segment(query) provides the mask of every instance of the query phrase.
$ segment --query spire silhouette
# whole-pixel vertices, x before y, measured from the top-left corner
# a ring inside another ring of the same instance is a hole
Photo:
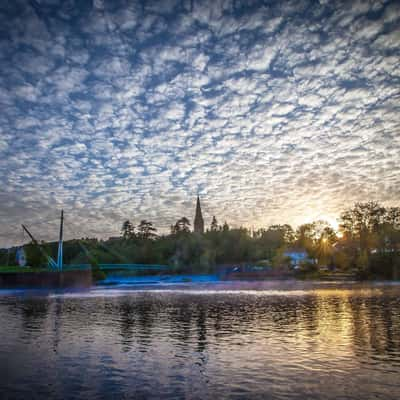
[[[197,200],[196,207],[194,223],[194,232],[197,233],[204,233],[204,220],[202,214],[199,196],[197,196]]]

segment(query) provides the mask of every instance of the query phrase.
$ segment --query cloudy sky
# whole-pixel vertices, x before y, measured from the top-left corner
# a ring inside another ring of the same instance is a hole
[[[355,202],[371,199],[390,205],[400,205],[400,3],[396,1],[222,1],[160,1],[136,2],[129,0],[2,0],[0,7],[0,245],[8,245],[22,241],[20,224],[25,222],[40,239],[56,238],[56,219],[61,208],[65,208],[67,236],[108,236],[117,234],[124,218],[152,220],[161,231],[181,216],[193,217],[196,194],[200,194],[207,225],[212,214],[237,226],[258,227],[277,222],[296,224],[321,218],[334,222],[340,211]]]

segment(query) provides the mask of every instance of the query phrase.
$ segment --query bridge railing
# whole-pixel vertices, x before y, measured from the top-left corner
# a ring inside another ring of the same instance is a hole
[[[168,265],[148,264],[98,264],[100,270],[130,270],[134,271],[157,270],[161,271],[170,269]],[[63,270],[87,270],[91,269],[91,264],[63,264]]]

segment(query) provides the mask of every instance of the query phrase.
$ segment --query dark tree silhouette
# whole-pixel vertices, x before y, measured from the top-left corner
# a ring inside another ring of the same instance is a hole
[[[210,226],[210,231],[215,232],[219,230],[219,228],[217,220],[215,216],[214,215]]]
[[[135,229],[132,223],[128,220],[125,220],[123,224],[121,230],[122,237],[125,239],[130,239],[134,237],[135,235]]]
[[[157,236],[156,231],[157,233],[157,229],[153,226],[153,223],[146,220],[142,220],[138,226],[137,229],[139,238],[147,240],[149,239],[153,239]]]
[[[189,220],[185,217],[182,217],[176,222],[173,228],[173,233],[175,234],[182,233],[186,233],[190,232],[190,224]]]

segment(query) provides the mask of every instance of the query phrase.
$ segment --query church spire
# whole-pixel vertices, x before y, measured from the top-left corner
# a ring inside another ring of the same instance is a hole
[[[195,214],[194,225],[194,232],[197,233],[204,233],[204,220],[202,214],[199,196],[197,196],[196,210]]]

